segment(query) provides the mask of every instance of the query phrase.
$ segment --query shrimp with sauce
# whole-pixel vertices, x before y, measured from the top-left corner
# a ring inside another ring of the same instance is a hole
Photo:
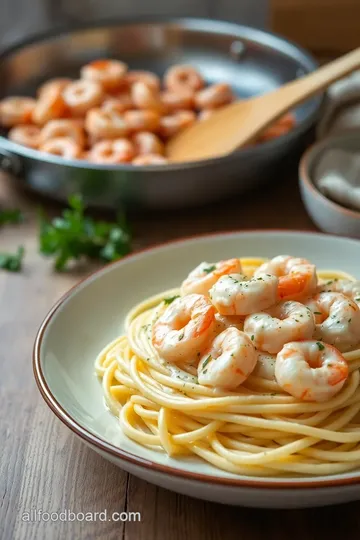
[[[93,108],[87,112],[85,123],[85,128],[89,134],[97,139],[109,139],[121,137],[127,134],[128,129],[123,117],[123,115],[113,110],[106,110],[99,108]]]
[[[284,345],[281,351],[277,354],[275,366],[275,376],[278,383],[282,389],[296,398],[305,401],[309,401],[322,402],[330,399],[339,392],[345,383],[348,376],[348,364],[340,352],[333,346],[317,341],[304,341],[302,342],[290,342]]]
[[[344,352],[348,351],[360,343],[360,310],[357,304],[343,294],[335,292],[322,292],[307,302],[315,317],[316,327],[315,337],[337,347],[340,351]]]
[[[246,315],[263,310],[272,306],[278,301],[278,278],[270,274],[258,274],[257,277],[249,278],[240,274],[231,273],[220,277],[209,291],[210,300],[221,315]]]
[[[135,148],[131,141],[125,138],[118,138],[116,139],[98,141],[100,142],[94,144],[87,156],[88,160],[96,163],[113,164],[128,163],[135,157]]]
[[[172,303],[153,325],[152,334],[152,343],[160,357],[170,362],[190,363],[197,359],[201,350],[208,345],[215,322],[215,310],[211,303],[205,296],[198,294],[189,294],[189,295],[175,299]]]
[[[352,300],[360,307],[360,281],[354,281],[346,279],[332,279],[334,280],[329,280],[322,284],[318,285],[318,292],[336,292],[341,293]]]
[[[80,71],[81,78],[86,80],[93,81],[100,83],[105,90],[113,90],[118,88],[122,85],[127,69],[127,65],[121,61],[105,59],[98,59],[82,67]]]
[[[234,327],[230,327],[222,332],[215,338],[210,347],[201,358],[198,367],[198,378],[199,384],[233,390],[245,381],[254,369],[257,361],[257,354],[254,346],[249,337],[243,332]]]
[[[310,309],[299,302],[293,301],[283,301],[265,312],[254,313],[246,317],[244,324],[244,331],[250,336],[256,348],[262,351],[268,352],[273,354],[278,353],[285,344],[291,341],[297,341],[312,338],[315,330],[315,324],[314,317]]]
[[[201,89],[205,84],[204,80],[201,75],[193,66],[187,65],[174,65],[167,70],[164,76],[164,83],[166,88],[172,91],[176,92],[180,90],[189,90],[196,91]]]
[[[317,285],[317,280],[316,267],[306,259],[293,257],[288,255],[279,255],[269,261],[265,262],[255,271],[254,276],[265,273],[272,274],[279,278],[279,282],[278,293],[280,298],[284,299],[293,300],[305,295],[311,296],[316,291]]]
[[[104,96],[104,92],[102,87],[96,80],[84,80],[86,79],[72,82],[66,86],[62,93],[63,98],[70,111],[73,116],[83,116],[91,109],[100,105]]]
[[[181,286],[181,294],[184,295],[194,293],[202,294],[208,296],[210,290],[220,277],[229,274],[241,272],[241,266],[240,259],[235,259],[222,260],[215,263],[202,262],[193,270],[192,270],[188,276],[183,282]]]

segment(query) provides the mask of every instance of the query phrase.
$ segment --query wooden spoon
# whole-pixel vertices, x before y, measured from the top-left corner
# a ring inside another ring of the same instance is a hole
[[[228,105],[217,111],[209,118],[196,123],[173,138],[167,145],[167,155],[172,162],[185,162],[219,157],[230,153],[252,141],[271,124],[292,108],[326,88],[332,83],[345,76],[360,66],[360,48],[357,49],[301,78],[286,84],[276,90],[260,96],[246,100],[240,100]]]

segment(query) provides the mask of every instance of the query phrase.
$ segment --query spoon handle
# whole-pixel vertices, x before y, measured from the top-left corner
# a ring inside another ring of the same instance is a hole
[[[360,67],[360,47],[353,51],[319,68],[314,72],[299,79],[286,84],[281,88],[268,94],[269,99],[279,114],[286,111],[316,94],[338,80]]]

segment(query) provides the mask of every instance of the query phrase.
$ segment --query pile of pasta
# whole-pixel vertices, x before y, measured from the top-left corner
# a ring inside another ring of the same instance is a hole
[[[172,457],[197,456],[216,467],[232,473],[251,476],[306,475],[324,475],[340,473],[360,467],[360,348],[342,354],[349,366],[349,375],[342,389],[329,400],[320,402],[307,402],[291,396],[280,387],[275,379],[268,378],[254,371],[235,391],[217,389],[199,384],[196,371],[190,366],[181,368],[160,358],[152,343],[152,329],[154,324],[165,311],[169,302],[181,292],[177,289],[162,293],[139,304],[129,313],[126,322],[126,333],[113,341],[99,354],[95,364],[96,374],[100,377],[107,406],[119,420],[120,428],[132,440],[155,451],[166,452]],[[250,277],[265,259],[241,259],[242,272]],[[326,271],[317,273],[320,281],[352,277],[341,272]]]
[[[15,96],[4,98],[0,104],[0,123],[8,132],[8,138],[16,143],[70,160],[78,159],[101,164],[114,164],[131,163],[136,166],[145,166],[166,164],[165,145],[168,140],[194,123],[210,116],[213,112],[234,100],[234,96],[230,85],[226,83],[207,85],[201,73],[190,65],[174,65],[167,70],[162,81],[155,73],[144,71],[131,71],[125,63],[117,60],[99,59],[81,68],[79,80],[63,78],[49,80],[38,89],[36,98]],[[290,112],[272,126],[257,141],[262,142],[282,135],[294,127],[296,118]]]

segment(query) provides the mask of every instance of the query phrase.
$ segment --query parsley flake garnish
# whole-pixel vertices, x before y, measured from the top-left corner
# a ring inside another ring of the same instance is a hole
[[[214,271],[216,269],[216,265],[211,265],[213,266],[210,266],[206,268],[203,269],[203,272],[207,273],[207,274]]]
[[[212,357],[210,354],[206,359],[203,364],[202,369],[204,372],[204,369],[207,365],[211,359]]]
[[[176,299],[180,297],[179,295],[174,295],[176,296],[164,298],[163,302],[164,302],[165,305],[169,305]]]
[[[316,346],[317,345],[319,350],[321,351],[325,349],[325,347],[322,343],[318,342],[316,342]]]

